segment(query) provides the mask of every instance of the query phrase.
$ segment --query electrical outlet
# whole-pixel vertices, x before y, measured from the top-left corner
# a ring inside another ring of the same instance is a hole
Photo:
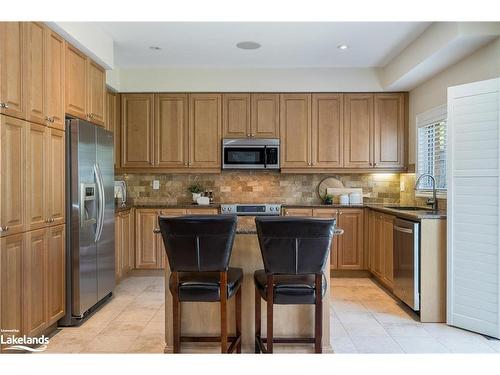
[[[405,190],[405,182],[402,178],[400,181],[400,192],[404,192]]]
[[[157,190],[161,187],[160,186],[159,180],[153,180],[153,190]]]

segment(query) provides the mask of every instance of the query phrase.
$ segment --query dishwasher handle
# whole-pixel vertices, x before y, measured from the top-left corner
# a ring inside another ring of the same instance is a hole
[[[409,234],[413,234],[413,230],[408,228],[406,228],[396,225],[394,225],[394,230],[405,233]]]

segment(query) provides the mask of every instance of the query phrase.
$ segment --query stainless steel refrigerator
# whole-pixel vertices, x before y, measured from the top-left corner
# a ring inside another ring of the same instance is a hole
[[[67,178],[66,185],[67,240],[66,247],[66,314],[58,323],[63,326],[78,325],[110,297],[115,286],[114,223],[114,173],[113,150],[113,134],[102,128],[78,119],[66,119],[66,149],[67,155],[66,174]]]

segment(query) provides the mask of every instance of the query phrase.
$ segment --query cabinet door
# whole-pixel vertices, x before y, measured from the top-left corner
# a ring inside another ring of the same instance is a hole
[[[307,168],[311,166],[311,94],[282,94],[280,97],[280,113],[281,163],[281,169],[292,168]]]
[[[113,133],[114,149],[114,153],[113,155],[115,168],[119,167],[120,149],[120,94],[107,90],[106,95],[106,115],[105,128]]]
[[[156,94],[155,99],[155,165],[161,168],[182,168],[187,167],[188,159],[188,96],[185,94]]]
[[[158,248],[157,233],[155,233],[158,228],[157,217],[158,215],[156,210],[136,210],[136,258],[135,265],[137,269],[154,269],[159,268],[158,265],[160,261],[160,256]]]
[[[17,235],[0,238],[0,279],[1,287],[0,296],[1,300],[0,305],[0,330],[18,330],[18,332],[4,334],[4,339],[8,336],[19,336],[24,333],[23,314],[23,277],[24,251],[26,239],[22,233]]]
[[[339,212],[339,217],[338,224],[339,228],[343,229],[344,233],[338,237],[338,269],[362,270],[364,268],[363,251],[363,209],[341,209]]]
[[[344,167],[349,168],[371,168],[373,165],[373,149],[372,145],[373,131],[373,94],[345,94],[344,99]]]
[[[377,212],[374,212],[373,225],[373,229],[372,248],[373,252],[372,257],[373,261],[372,272],[381,279],[383,277],[384,261],[385,253],[382,251],[383,247],[383,215]]]
[[[381,250],[384,254],[383,259],[384,259],[382,273],[383,279],[388,286],[392,288],[393,284],[393,221],[393,217],[388,215],[384,215],[382,221],[382,227],[383,247]]]
[[[18,118],[24,119],[26,114],[26,105],[24,81],[25,71],[25,28],[23,22],[0,22],[0,114],[4,114]]]
[[[27,246],[25,247],[24,264],[24,280],[25,284],[24,307],[26,318],[25,332],[29,336],[38,336],[47,326],[47,278],[48,274],[46,270],[48,266],[47,259],[47,233],[45,229],[31,231],[26,233],[27,241]]]
[[[394,93],[396,94],[375,94],[374,111],[374,166],[377,168],[404,168],[404,131],[405,115],[404,94]]]
[[[338,236],[334,236],[332,240],[330,255],[330,269],[338,269]],[[338,209],[313,209],[313,216],[320,218],[333,218],[338,220]]]
[[[43,23],[35,22],[27,22],[26,27],[27,40],[26,57],[27,77],[26,81],[27,91],[27,120],[41,124],[48,124],[48,118],[45,113],[46,105],[45,84],[46,80],[45,73],[45,28]]]
[[[29,123],[18,119],[2,115],[0,115],[0,225],[0,236],[23,232],[27,228],[26,211],[26,138]]]
[[[279,94],[251,94],[251,135],[256,138],[279,138]]]
[[[106,91],[106,86],[105,70],[96,63],[90,59],[87,59],[88,65],[88,77],[89,79],[87,95],[88,93],[88,102],[87,106],[88,110],[88,118],[91,122],[104,127],[105,121],[106,97],[105,95]]]
[[[121,253],[122,257],[121,265],[122,273],[122,277],[126,275],[134,266],[134,262],[132,258],[133,245],[134,233],[133,225],[131,216],[131,211],[126,211],[128,212],[120,213],[120,223],[121,227],[120,229],[121,241],[120,239],[122,251]]]
[[[46,92],[45,101],[46,107],[45,112],[49,119],[49,126],[61,130],[65,130],[65,109],[64,104],[65,82],[65,42],[63,38],[48,28],[45,28],[46,32],[45,37],[45,75],[46,81],[45,86]]]
[[[192,168],[221,170],[221,136],[222,130],[221,107],[221,94],[189,94],[189,157],[188,164]]]
[[[154,98],[152,94],[122,94],[121,101],[121,120],[122,124],[121,129],[121,168],[136,167],[152,167],[154,163],[153,146],[153,116]]]
[[[211,210],[215,210],[211,208],[204,208],[196,209],[187,209],[189,210],[181,209],[166,209],[158,211],[158,215],[163,216],[169,217],[182,216],[187,214],[192,215],[200,214],[203,215],[205,214],[210,215],[215,213],[206,211]],[[156,232],[156,242],[159,253],[158,260],[158,268],[165,269],[168,265],[168,260],[164,243],[161,232]],[[198,210],[204,211],[206,212],[198,212]]]
[[[250,112],[250,94],[223,94],[223,138],[247,138],[252,136],[250,120],[251,113]]]
[[[65,54],[65,101],[66,113],[82,119],[87,119],[87,107],[88,97],[87,99],[88,80],[87,57],[77,49],[68,43],[66,43]]]
[[[27,209],[27,221],[28,229],[32,230],[41,228],[49,225],[49,186],[49,175],[50,171],[48,167],[50,164],[49,138],[50,129],[45,126],[37,124],[28,124],[27,139],[27,166],[26,191],[27,195],[26,199]]]
[[[65,279],[65,269],[66,265],[65,254],[65,225],[58,225],[47,230],[48,236],[48,246],[46,250],[47,254],[47,287],[48,309],[48,327],[64,316],[65,312],[65,294],[66,286]]]
[[[343,167],[343,98],[342,94],[312,94],[312,163],[314,168],[339,168]]]
[[[50,129],[49,140],[49,145],[50,155],[48,161],[48,191],[49,195],[48,202],[48,215],[51,225],[58,225],[65,222],[65,132],[55,129]]]
[[[122,241],[123,239],[123,234],[121,230],[122,228],[121,217],[118,212],[115,216],[115,281],[117,285],[122,276],[122,261],[123,245]]]
[[[284,208],[283,211],[283,215],[286,216],[313,216],[313,210],[309,208]]]

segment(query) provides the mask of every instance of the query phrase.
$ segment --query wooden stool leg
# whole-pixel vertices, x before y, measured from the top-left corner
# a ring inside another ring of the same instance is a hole
[[[236,347],[236,351],[237,353],[241,353],[241,348],[242,344],[241,339],[241,319],[242,315],[241,306],[241,287],[237,290],[236,297],[236,304],[235,308],[236,316],[236,335],[237,339],[239,336],[239,341]]]
[[[273,352],[273,305],[274,279],[273,275],[268,275],[267,280],[267,339],[266,352],[272,354]]]
[[[256,285],[255,288],[255,345],[255,353],[259,354],[261,353],[260,349],[260,345],[258,341],[259,340],[261,339],[261,297],[258,289]]]
[[[173,283],[176,287],[172,293],[173,318],[173,353],[180,353],[180,349],[181,343],[180,345],[181,329],[181,313],[179,297],[178,292],[178,272],[172,272]]]
[[[316,274],[315,277],[315,353],[322,353],[322,320],[323,316],[322,305],[322,274]]]
[[[228,347],[228,341],[227,318],[227,272],[220,272],[220,301],[221,323],[221,353],[227,353]]]

